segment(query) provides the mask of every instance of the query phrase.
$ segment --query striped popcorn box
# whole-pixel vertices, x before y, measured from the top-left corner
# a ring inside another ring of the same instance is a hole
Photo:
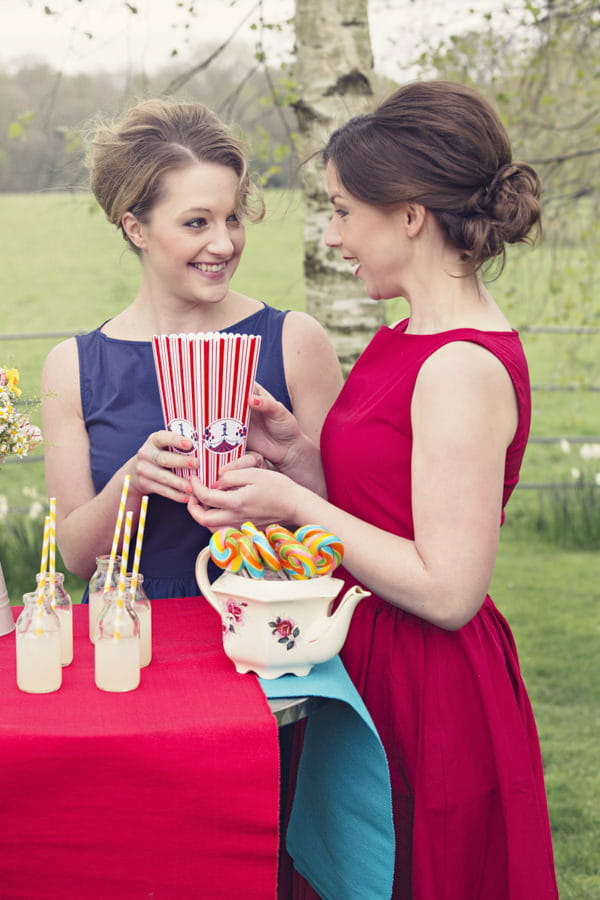
[[[261,340],[260,336],[217,332],[208,333],[153,336],[153,351],[165,424],[167,428],[191,439],[192,448],[187,455],[194,455],[198,462],[198,475],[202,482],[210,486],[214,484],[223,465],[241,456],[245,452],[249,415],[249,400],[255,380]],[[176,473],[189,479],[190,469],[177,468]]]

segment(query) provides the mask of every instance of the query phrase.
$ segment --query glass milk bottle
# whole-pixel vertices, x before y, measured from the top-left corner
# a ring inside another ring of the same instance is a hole
[[[126,578],[126,591],[134,610],[138,617],[140,626],[140,666],[145,667],[150,664],[152,657],[152,632],[151,603],[144,590],[143,585],[144,576],[138,573],[136,588],[134,597],[132,599],[132,575],[128,574]]]
[[[97,622],[104,605],[104,595],[110,560],[109,554],[97,557],[96,562],[96,569],[89,582],[89,605],[88,609],[89,621],[89,638],[93,643]],[[116,556],[112,570],[109,588],[116,588],[118,581],[118,574],[120,570],[121,560],[121,556]]]
[[[95,658],[95,683],[99,689],[112,692],[124,692],[136,689],[140,682],[140,626],[138,617],[132,606],[125,590],[120,601],[118,590],[112,589],[104,594],[105,602],[97,624],[94,646]]]
[[[58,690],[62,683],[60,624],[57,614],[52,608],[47,595],[43,595],[40,603],[37,592],[23,594],[24,607],[16,622],[16,669],[17,685],[20,690],[31,693],[48,693]]]
[[[61,664],[66,667],[73,662],[73,627],[72,604],[70,596],[64,586],[64,573],[57,572],[53,575],[46,572],[45,579],[45,594],[52,608],[58,617],[60,625],[61,651]],[[37,573],[36,581],[39,586],[41,575]],[[52,580],[54,576],[54,593],[52,589]]]

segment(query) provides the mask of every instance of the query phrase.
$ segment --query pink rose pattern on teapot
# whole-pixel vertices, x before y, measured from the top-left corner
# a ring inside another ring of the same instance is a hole
[[[228,599],[226,606],[226,610],[225,614],[222,618],[222,623],[224,635],[231,633],[236,633],[236,626],[243,626],[243,607],[247,606],[247,602]]]
[[[275,621],[268,622],[268,626],[272,629],[272,634],[277,637],[278,643],[285,644],[287,650],[292,650],[295,644],[295,639],[300,635],[300,630],[291,619],[283,619],[278,616]]]

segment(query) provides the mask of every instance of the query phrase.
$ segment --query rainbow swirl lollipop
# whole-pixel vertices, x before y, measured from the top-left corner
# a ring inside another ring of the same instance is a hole
[[[322,575],[331,572],[341,564],[344,553],[344,548],[342,543],[338,537],[332,534],[323,531],[319,534],[313,534],[304,541],[315,558],[317,574]]]
[[[238,548],[243,560],[243,566],[250,576],[254,578],[263,578],[264,574],[264,567],[260,556],[253,544],[252,540],[245,534],[240,534],[238,541]]]
[[[220,568],[225,569],[234,573],[239,572],[242,567],[244,561],[239,548],[239,539],[244,537],[243,533],[230,527],[217,530],[210,538],[209,546],[211,558]]]
[[[320,536],[327,533],[320,527],[313,524],[308,524],[298,528],[295,532],[295,538],[300,541],[308,545],[309,540],[315,537]]]
[[[304,543],[311,551],[316,560],[317,574],[326,574],[341,564],[344,552],[343,544],[339,538],[316,525],[308,524],[297,529],[295,533],[296,538]]]
[[[266,527],[265,530],[266,535],[271,545],[277,550],[279,545],[283,542],[296,540],[295,536],[293,533],[283,526],[278,524],[271,524]]]
[[[245,522],[241,527],[242,532],[249,538],[264,564],[273,571],[281,571],[281,562],[276,551],[263,532],[256,528],[254,524],[250,522]]]
[[[290,540],[280,542],[277,548],[282,567],[289,576],[294,579],[303,579],[310,578],[316,574],[316,564],[314,556],[308,547],[303,543],[293,538]]]

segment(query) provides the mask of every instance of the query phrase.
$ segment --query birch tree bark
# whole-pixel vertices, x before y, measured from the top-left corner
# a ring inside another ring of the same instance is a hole
[[[331,131],[353,116],[371,109],[374,104],[375,82],[367,12],[367,0],[296,0],[295,11],[297,101],[294,105],[298,126],[298,154],[301,161],[323,147]],[[384,306],[366,296],[362,283],[355,278],[349,265],[342,260],[339,251],[328,249],[324,243],[324,235],[332,211],[327,195],[322,161],[318,155],[301,166],[304,210],[304,269],[307,311],[322,323],[332,339],[345,374],[384,319]]]

